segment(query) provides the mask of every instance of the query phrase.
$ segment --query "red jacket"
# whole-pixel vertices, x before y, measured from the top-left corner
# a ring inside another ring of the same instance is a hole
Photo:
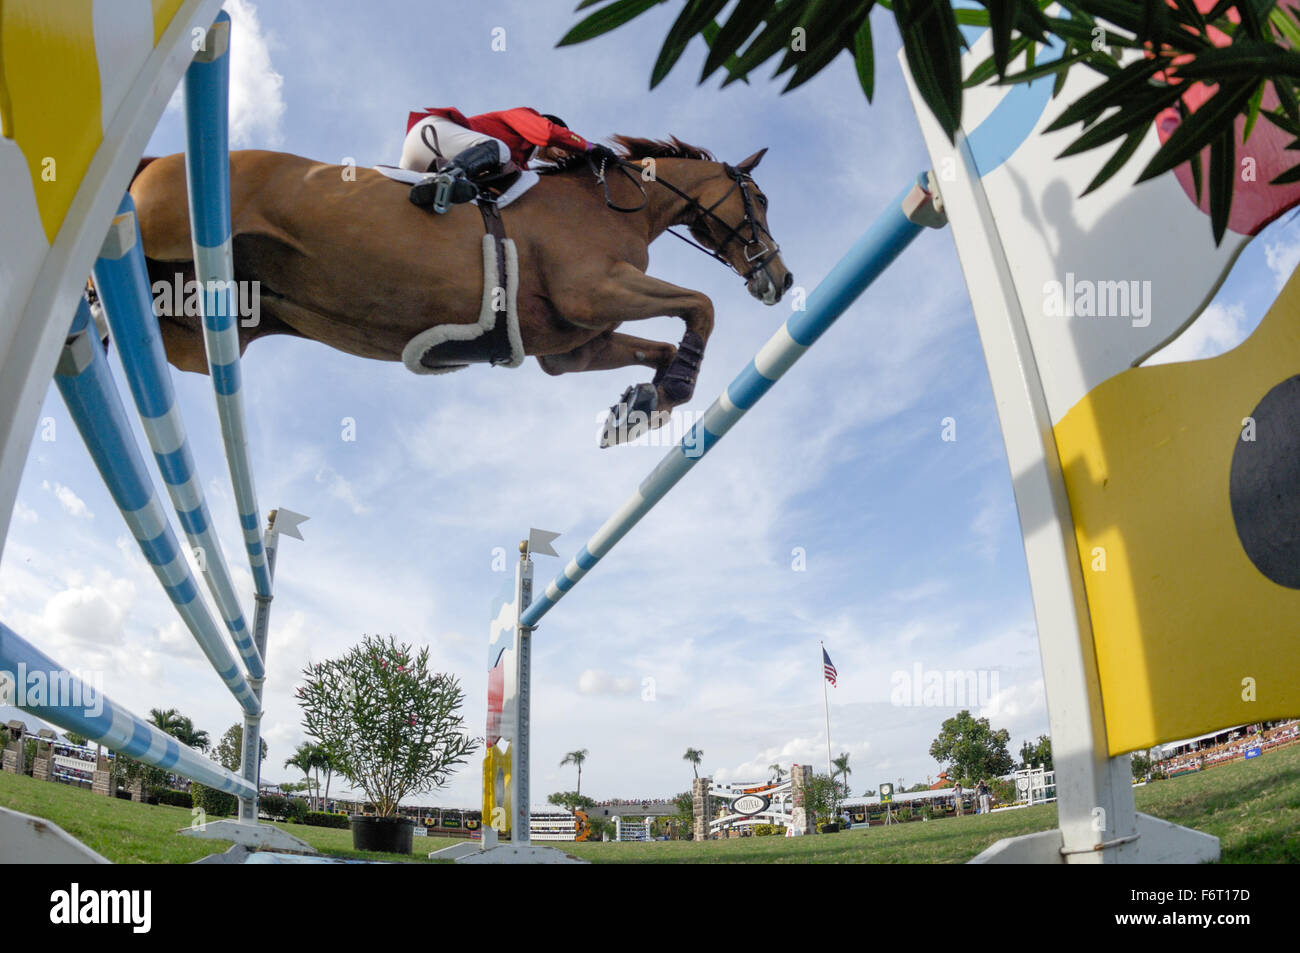
[[[556,125],[531,108],[521,107],[467,117],[455,108],[431,108],[409,114],[407,132],[420,121],[430,116],[440,117],[472,130],[494,137],[507,145],[516,164],[522,167],[526,165],[534,146],[557,146],[573,152],[585,152],[589,145],[584,138],[562,126]]]

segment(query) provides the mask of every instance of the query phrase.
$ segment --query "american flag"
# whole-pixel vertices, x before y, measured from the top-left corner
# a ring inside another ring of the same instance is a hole
[[[837,670],[823,647],[824,670],[825,678],[835,687],[837,684],[836,680],[837,676]]]

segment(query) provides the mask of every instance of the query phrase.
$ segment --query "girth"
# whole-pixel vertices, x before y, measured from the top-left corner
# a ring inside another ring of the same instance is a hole
[[[490,331],[468,341],[446,340],[427,350],[420,358],[420,364],[429,368],[435,368],[476,363],[509,364],[513,356],[509,338],[507,258],[505,244],[507,236],[496,200],[481,186],[477,205],[482,216],[486,233],[491,236],[495,245],[496,276],[484,275],[485,282],[495,281],[492,299],[493,324]]]

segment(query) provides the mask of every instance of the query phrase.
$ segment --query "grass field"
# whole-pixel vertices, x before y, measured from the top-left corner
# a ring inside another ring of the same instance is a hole
[[[557,844],[592,863],[963,863],[1000,838],[1049,829],[1057,824],[1054,805],[982,816],[847,831],[840,834],[799,838],[761,837],[698,844],[687,842]],[[1248,762],[1238,762],[1136,789],[1137,808],[1146,813],[1220,837],[1224,863],[1300,863],[1300,744]],[[121,863],[188,863],[228,848],[227,842],[190,839],[175,833],[192,822],[189,810],[106,799],[81,789],[0,773],[0,805],[49,819],[109,859]],[[350,831],[278,824],[327,855],[344,858],[427,863],[425,852],[451,843],[444,839],[416,839],[414,858],[352,851]]]

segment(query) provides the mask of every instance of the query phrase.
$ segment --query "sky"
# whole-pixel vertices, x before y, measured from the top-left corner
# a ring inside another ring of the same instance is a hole
[[[827,765],[825,690],[833,754],[849,753],[852,792],[934,779],[943,766],[928,754],[943,721],[965,707],[1010,733],[1012,752],[1048,731],[1041,667],[1019,524],[989,379],[950,233],[927,230],[757,408],[544,621],[534,637],[532,802],[577,784],[565,752],[588,749],[581,790],[596,799],[670,797],[690,787],[686,748],[703,749],[701,773],[729,781],[765,778],[771,763]],[[531,526],[563,533],[555,545],[566,561],[665,454],[662,440],[599,450],[597,425],[620,392],[646,377],[638,368],[549,378],[534,363],[427,378],[298,339],[257,341],[244,356],[246,406],[261,509],[283,506],[308,515],[305,539],[282,542],[268,650],[264,782],[299,780],[283,763],[305,738],[293,692],[303,669],[377,633],[429,649],[432,667],[461,680],[467,729],[483,733],[490,606]],[[749,83],[695,85],[705,50],[697,38],[660,88],[647,89],[652,64],[678,6],[667,3],[601,40],[556,50],[555,42],[578,20],[570,0],[481,0],[476,4],[232,0],[232,145],[290,151],[333,163],[396,164],[410,109],[453,104],[468,114],[526,104],[561,116],[584,137],[674,135],[734,162],[767,146],[755,177],[770,200],[769,224],[798,287],[811,290],[904,184],[929,165],[896,58],[900,40],[886,11],[873,13],[877,77],[874,103],[867,104],[847,56],[787,96],[762,68]],[[216,739],[236,720],[236,708],[158,588],[51,386],[23,479],[0,573],[0,618],[66,666],[100,672],[108,695],[133,711],[177,707]],[[667,237],[652,247],[650,273],[710,295],[718,317],[689,414],[700,414],[789,314],[787,302],[764,308],[726,268]],[[1250,333],[1300,258],[1300,231],[1285,217],[1247,247],[1210,308],[1155,360],[1191,360],[1225,352]],[[172,371],[205,488],[238,588],[253,605],[207,377]],[[906,703],[897,688],[918,672],[973,673],[983,690],[949,705]],[[443,789],[407,802],[473,808],[481,802],[477,754]],[[153,134],[149,155],[184,148],[178,98]],[[675,343],[681,322],[660,317],[634,333]],[[838,668],[838,685],[823,689],[820,642]],[[537,556],[537,581],[543,586],[563,563]],[[944,418],[954,419],[956,440],[943,440]]]

